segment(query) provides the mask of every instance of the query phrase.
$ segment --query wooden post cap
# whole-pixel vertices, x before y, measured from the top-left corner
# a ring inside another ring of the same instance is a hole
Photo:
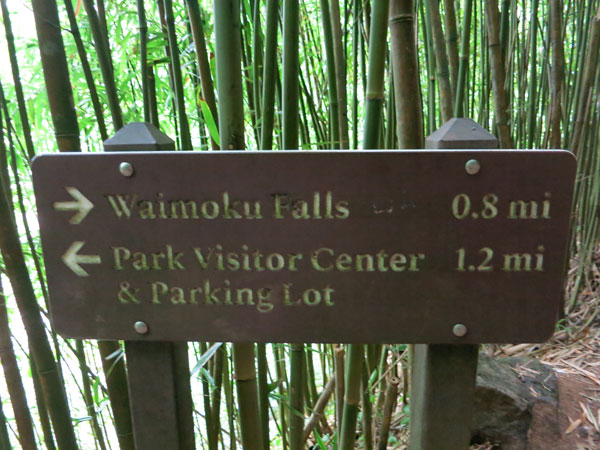
[[[175,142],[151,123],[143,122],[133,122],[126,125],[116,132],[114,136],[104,141],[104,150],[108,152],[113,151],[146,151],[169,150],[175,150]]]
[[[496,137],[471,119],[461,118],[452,118],[425,139],[425,149],[494,149],[498,148],[498,141]]]

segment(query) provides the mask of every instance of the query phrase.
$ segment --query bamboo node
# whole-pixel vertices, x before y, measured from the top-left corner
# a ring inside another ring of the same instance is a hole
[[[392,24],[406,22],[410,22],[414,21],[414,17],[413,14],[399,14],[392,17],[390,17],[389,22],[390,26]]]

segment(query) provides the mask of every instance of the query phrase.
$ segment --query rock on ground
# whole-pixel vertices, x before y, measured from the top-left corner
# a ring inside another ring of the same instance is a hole
[[[534,359],[525,357],[493,358],[481,353],[479,359],[474,405],[473,426],[473,443],[481,443],[487,441],[497,444],[496,448],[504,450],[587,450],[600,449],[600,433],[586,422],[581,406],[599,397],[600,387],[578,375],[557,374],[553,368]],[[590,409],[595,413],[600,406],[595,401]],[[581,423],[577,426],[571,427],[578,419]]]

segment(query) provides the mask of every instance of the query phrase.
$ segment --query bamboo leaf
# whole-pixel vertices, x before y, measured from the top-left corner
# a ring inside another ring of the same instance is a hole
[[[203,368],[210,359],[223,344],[224,343],[215,343],[204,353],[203,353],[190,373],[192,377],[201,369]],[[214,385],[214,380],[213,383]]]
[[[212,139],[220,146],[220,138],[216,122],[215,121],[207,102],[201,98],[198,98],[198,103],[200,104],[203,116]]]

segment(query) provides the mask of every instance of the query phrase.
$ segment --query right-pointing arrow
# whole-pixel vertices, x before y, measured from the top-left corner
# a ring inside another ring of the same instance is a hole
[[[98,255],[82,255],[77,252],[84,246],[85,242],[83,241],[74,241],[63,255],[62,258],[63,262],[78,276],[83,277],[89,276],[89,273],[82,268],[79,264],[97,264],[101,263],[101,257]]]
[[[69,222],[72,224],[79,224],[84,219],[94,206],[79,190],[73,187],[65,187],[68,193],[73,197],[74,201],[54,202],[53,205],[54,209],[58,211],[77,211],[77,213],[70,218]]]

